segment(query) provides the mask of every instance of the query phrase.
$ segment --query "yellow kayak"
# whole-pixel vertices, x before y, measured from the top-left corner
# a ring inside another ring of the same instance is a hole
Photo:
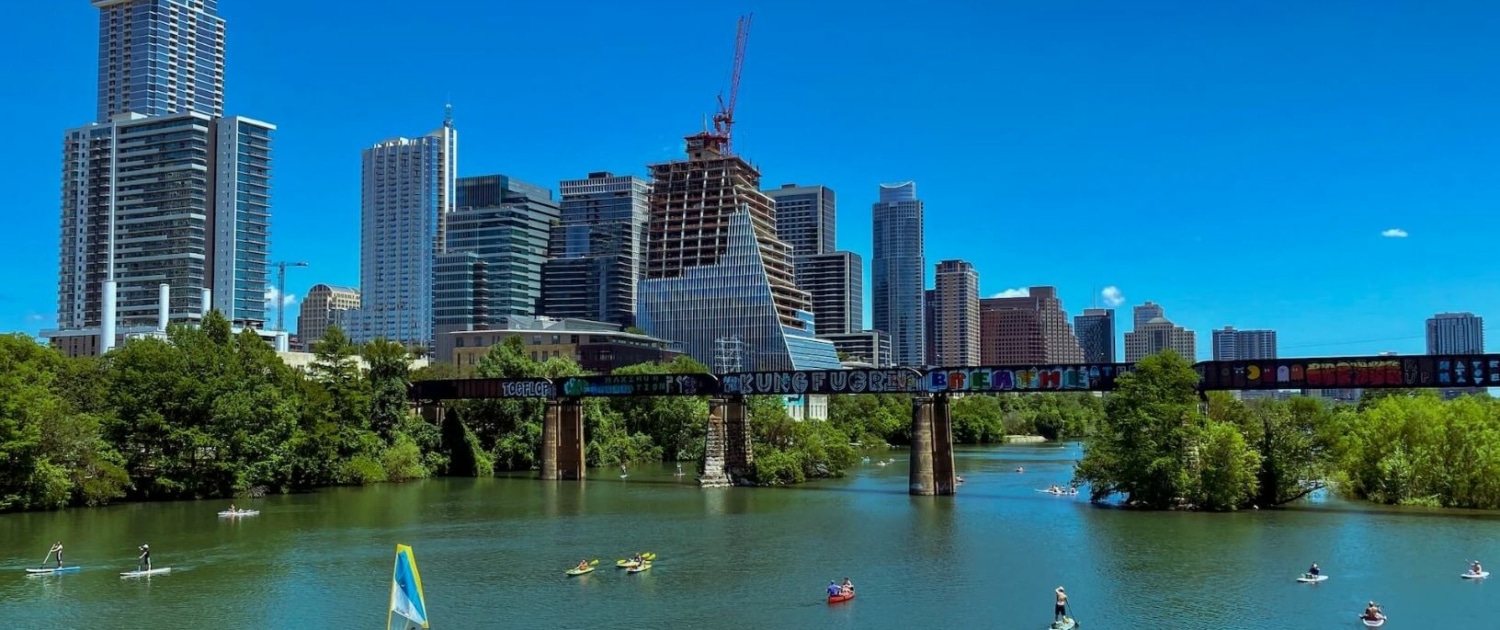
[[[646,562],[638,566],[632,567],[627,570],[627,573],[637,573],[649,570],[651,569],[652,565],[650,562]]]
[[[566,573],[567,575],[572,576],[583,575],[594,571],[596,567],[592,566],[583,569],[575,568],[567,570]]]
[[[633,560],[627,559],[617,560],[616,566],[619,568],[633,568],[640,564]],[[656,559],[655,554],[649,554],[649,553],[642,556],[647,564]]]

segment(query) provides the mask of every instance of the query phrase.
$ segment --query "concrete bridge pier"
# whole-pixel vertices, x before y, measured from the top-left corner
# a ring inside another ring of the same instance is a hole
[[[544,415],[541,463],[539,475],[542,480],[583,480],[585,476],[585,447],[583,425],[583,407],[580,400],[576,398],[547,401]]]
[[[912,414],[909,479],[909,494],[916,496],[951,495],[956,493],[956,478],[954,468],[950,406],[948,396],[941,394],[914,397],[912,401]]]
[[[699,481],[701,488],[731,487],[737,478],[744,478],[750,474],[753,460],[747,404],[742,396],[710,398],[709,403],[709,413],[704,454]]]
[[[446,408],[441,401],[426,401],[416,406],[416,413],[425,420],[431,423],[440,425],[443,421],[445,417]]]

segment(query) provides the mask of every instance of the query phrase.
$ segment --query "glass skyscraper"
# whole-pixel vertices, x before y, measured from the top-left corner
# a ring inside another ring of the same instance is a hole
[[[421,348],[431,348],[433,333],[434,260],[442,250],[446,221],[453,206],[458,137],[450,116],[439,129],[419,138],[394,138],[365,149],[362,156],[361,234],[361,308],[346,313],[344,322],[351,339],[361,344],[379,338]]]
[[[646,180],[632,176],[618,176],[605,172],[590,173],[587,179],[562,181],[561,185],[560,222],[551,229],[547,261],[543,269],[543,280],[541,314],[558,318],[574,318],[608,322],[626,326],[634,325],[637,284],[645,269],[650,185]]]
[[[456,210],[449,216],[447,246],[448,253],[472,252],[485,262],[489,284],[488,313],[492,318],[512,315],[531,316],[535,314],[542,290],[542,268],[547,258],[548,239],[552,225],[559,220],[559,208],[549,189],[502,175],[459,178],[457,182]]]
[[[915,182],[880,185],[879,201],[873,205],[872,256],[872,327],[890,336],[893,359],[900,366],[921,366],[927,364],[924,301],[925,280],[923,203],[916,197]]]
[[[88,346],[90,352],[104,352],[114,346],[122,330],[155,329],[162,322],[196,323],[212,307],[240,326],[263,327],[269,264],[272,125],[248,118],[224,116],[224,23],[213,0],[95,0],[92,4],[100,10],[97,122],[66,132],[64,142],[58,309],[58,330],[44,333],[55,341],[68,338],[69,353]],[[76,343],[88,336],[98,337],[94,345]]]
[[[102,123],[119,114],[132,113],[153,117],[193,111],[216,117],[223,116],[225,69],[225,20],[217,14],[217,0],[93,0],[92,5],[99,9],[98,90],[97,121]]]

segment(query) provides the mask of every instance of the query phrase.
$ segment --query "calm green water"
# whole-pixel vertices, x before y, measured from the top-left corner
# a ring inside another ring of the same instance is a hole
[[[262,515],[233,522],[215,517],[223,503],[183,502],[0,517],[0,616],[9,628],[383,628],[395,543],[413,544],[435,628],[1044,628],[1051,620],[1051,589],[1066,584],[1082,627],[1096,629],[1360,628],[1354,616],[1372,598],[1383,603],[1392,619],[1385,628],[1500,628],[1499,585],[1459,580],[1467,559],[1478,557],[1500,570],[1500,516],[1382,510],[1332,500],[1293,510],[1218,515],[1129,513],[1035,492],[1051,481],[1065,482],[1078,449],[1043,445],[960,451],[959,468],[968,481],[957,498],[908,497],[904,451],[875,456],[897,458],[892,466],[863,465],[851,478],[790,489],[701,490],[666,468],[634,471],[625,481],[608,470],[584,484],[513,479],[445,480],[249,501]],[[66,542],[68,563],[84,566],[78,574],[29,579],[24,574],[59,537]],[[133,568],[135,547],[150,542],[156,567],[173,566],[170,575],[123,581],[117,572]],[[660,554],[655,569],[635,576],[604,565],[641,549]],[[822,598],[828,580],[846,576],[860,588],[857,600],[831,607]],[[1313,587],[1292,581],[1312,560],[1321,563],[1331,580]],[[565,578],[562,571],[582,558],[601,558],[601,570],[582,578]]]

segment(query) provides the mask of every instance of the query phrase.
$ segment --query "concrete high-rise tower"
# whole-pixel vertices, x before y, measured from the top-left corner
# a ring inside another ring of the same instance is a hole
[[[1485,350],[1483,319],[1471,313],[1439,313],[1426,321],[1426,346],[1428,354],[1483,354]]]
[[[377,144],[362,151],[362,172],[360,274],[361,307],[346,313],[347,334],[358,344],[380,338],[416,347],[431,348],[433,332],[434,263],[436,255],[445,251],[448,217],[456,204],[457,134],[450,115],[439,129],[417,139],[398,137]]]
[[[1230,326],[1212,332],[1212,360],[1221,361],[1276,359],[1278,355],[1276,330],[1238,330]]]
[[[924,301],[925,277],[923,215],[923,203],[916,197],[915,182],[881,185],[879,200],[873,205],[872,256],[872,327],[890,336],[893,358],[898,366],[920,366],[926,364]]]
[[[71,354],[108,352],[123,336],[155,328],[157,321],[196,323],[208,309],[217,309],[238,326],[262,328],[269,271],[272,125],[244,117],[223,117],[224,23],[213,0],[94,0],[100,11],[97,122],[67,131],[64,142],[57,330],[42,333]],[[164,284],[169,297],[159,299]]]
[[[978,274],[970,263],[960,260],[946,260],[939,263],[936,268],[934,318],[932,334],[937,355],[933,360],[934,364],[945,367],[971,366],[980,365],[981,356],[980,335],[980,301],[978,291]]]

